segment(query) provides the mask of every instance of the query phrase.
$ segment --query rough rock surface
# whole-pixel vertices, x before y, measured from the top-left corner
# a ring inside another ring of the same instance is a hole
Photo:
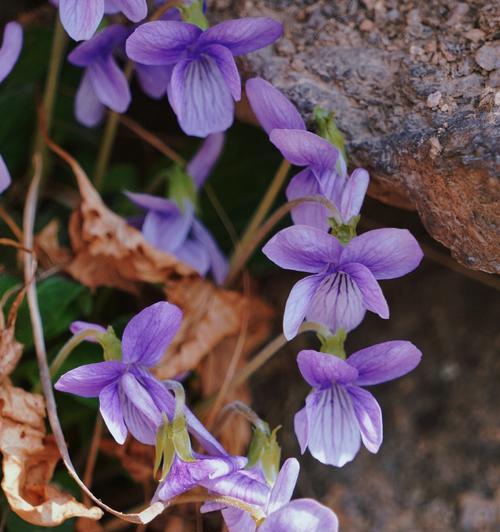
[[[218,17],[269,15],[285,23],[285,37],[274,46],[248,56],[242,63],[248,75],[259,75],[271,81],[291,98],[307,117],[317,104],[336,112],[338,125],[347,137],[351,162],[369,169],[374,181],[370,194],[394,205],[417,209],[425,226],[433,237],[450,248],[455,258],[467,267],[500,273],[500,187],[498,166],[500,99],[500,49],[498,40],[500,24],[498,5],[488,0],[476,0],[466,3],[449,0],[317,0],[213,0],[212,5]]]

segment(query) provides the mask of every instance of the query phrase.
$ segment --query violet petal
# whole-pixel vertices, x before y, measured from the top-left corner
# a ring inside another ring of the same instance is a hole
[[[414,369],[420,363],[422,355],[421,351],[409,341],[390,341],[388,342],[380,343],[353,353],[347,360],[349,364],[357,368],[359,375],[355,383],[360,386],[377,384],[395,379],[408,373]]]
[[[225,139],[224,133],[218,132],[207,136],[201,144],[196,153],[186,167],[187,172],[193,179],[197,188],[201,188],[203,185],[207,177],[212,171],[220,156],[224,145]]]
[[[122,404],[120,399],[119,382],[114,382],[103,388],[99,395],[100,411],[104,421],[113,438],[120,444],[124,443],[128,434],[123,415]]]
[[[174,64],[185,57],[187,47],[195,43],[202,31],[199,27],[184,22],[168,20],[170,21],[156,21],[144,23],[137,28],[127,40],[126,45],[126,52],[128,57],[133,60],[146,65],[165,65]]]
[[[403,276],[416,268],[422,260],[423,254],[418,243],[408,230],[403,229],[385,228],[366,232],[350,241],[343,253],[341,259],[342,263],[358,262],[369,268],[376,279],[391,279]]]
[[[312,455],[322,463],[340,467],[354,458],[360,448],[360,431],[351,398],[343,385],[335,385],[328,389],[312,392],[306,399],[306,406],[309,430],[308,447]]]
[[[147,307],[132,318],[125,328],[122,339],[123,362],[127,364],[140,364],[147,367],[151,367],[158,363],[175,336],[180,326],[182,318],[182,311],[175,305],[162,301]]]
[[[370,453],[377,453],[382,443],[383,437],[383,433],[382,414],[380,406],[372,394],[362,388],[355,386],[348,387],[348,392],[352,400],[356,417],[357,418],[363,443]]]
[[[71,38],[77,41],[89,39],[93,36],[104,14],[104,0],[90,0],[83,2],[80,0],[59,0],[59,11],[61,22]]]
[[[290,340],[296,336],[301,325],[308,312],[312,300],[324,277],[322,274],[305,277],[296,283],[293,287],[288,297],[285,308],[283,319],[283,329],[285,337]]]
[[[282,35],[283,29],[282,24],[272,19],[265,17],[250,17],[233,20],[228,20],[211,27],[202,34],[199,40],[199,44],[200,48],[208,45],[215,44],[221,45],[229,49],[234,56],[245,54],[267,46],[275,41]]]
[[[112,383],[118,380],[125,370],[125,366],[120,361],[106,361],[102,362],[84,365],[76,368],[67,372],[60,377],[54,386],[58,391],[75,394],[84,397],[98,397],[102,389]]]
[[[0,83],[8,76],[14,67],[20,55],[23,44],[23,33],[22,26],[16,22],[10,22],[5,25],[2,45],[0,48]]]
[[[338,357],[333,355],[312,350],[302,350],[297,357],[297,363],[300,371],[304,379],[314,388],[327,388],[334,384],[346,384],[355,381],[358,376],[357,369]]]
[[[295,106],[277,89],[273,85],[261,78],[252,78],[247,81],[245,87],[247,96],[251,106],[260,124],[269,136],[273,129],[288,129],[307,130],[304,121]]]
[[[282,268],[297,271],[301,271],[309,273],[318,273],[330,264],[335,264],[338,260],[343,248],[336,238],[314,227],[303,225],[296,225],[281,230],[263,247],[262,251],[269,259]]]

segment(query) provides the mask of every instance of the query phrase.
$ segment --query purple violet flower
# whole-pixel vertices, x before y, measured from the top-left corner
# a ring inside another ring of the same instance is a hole
[[[259,122],[277,148],[288,161],[297,166],[307,167],[292,178],[286,192],[289,201],[303,196],[320,195],[331,201],[339,211],[342,223],[347,224],[353,216],[359,214],[369,182],[369,176],[365,169],[357,169],[348,178],[342,156],[330,142],[306,130],[306,126],[300,114],[293,104],[278,90],[262,78],[252,78],[246,82],[246,92],[251,106]],[[305,204],[292,209],[293,223],[313,226],[323,230],[328,230],[330,226],[328,220],[331,215],[323,205]],[[342,159],[342,172],[338,173],[338,158]]]
[[[118,443],[123,444],[129,431],[137,440],[145,444],[154,445],[158,427],[162,424],[164,413],[172,419],[175,408],[175,399],[162,383],[148,371],[160,361],[179,328],[183,314],[178,307],[166,302],[159,302],[144,309],[131,319],[125,328],[122,338],[121,347],[122,355],[121,360],[107,360],[103,362],[85,365],[69,371],[60,377],[54,386],[57,390],[85,397],[98,397],[102,416],[110,432]],[[208,432],[187,407],[184,412],[190,432],[198,439],[207,452],[217,455],[226,455],[224,449]],[[71,328],[79,333],[87,329],[102,330],[102,326],[80,322]]]
[[[347,332],[355,328],[362,320],[367,309],[385,319],[389,318],[389,308],[377,280],[398,278],[414,270],[421,261],[423,254],[415,238],[406,230],[388,228],[370,231],[353,238],[345,247],[333,236],[317,228],[305,225],[296,225],[281,230],[264,246],[263,253],[281,268],[313,274],[302,279],[294,285],[287,301],[283,320],[284,334],[288,340],[292,339],[305,318],[323,325],[335,333],[341,328]]]
[[[2,45],[0,48],[0,84],[9,75],[16,63],[21,53],[23,42],[23,33],[22,26],[16,22],[8,22],[5,27]]]
[[[210,456],[193,453],[194,461],[184,461],[179,456],[175,456],[170,470],[167,476],[159,485],[153,498],[154,501],[159,500],[166,502],[179,495],[201,484],[206,481],[219,478],[230,474],[245,467],[247,459],[243,457],[226,455],[224,456]]]
[[[196,25],[178,21],[154,21],[140,25],[128,39],[126,45],[127,55],[133,60],[146,65],[172,65],[173,69],[168,89],[168,95],[170,103],[184,132],[190,135],[205,137],[211,133],[224,131],[231,126],[234,116],[234,100],[238,101],[241,96],[241,83],[234,57],[248,53],[271,44],[282,35],[282,24],[268,18],[244,18],[225,21],[204,31]]]
[[[138,22],[144,19],[148,14],[147,0],[51,0],[52,5],[59,6],[59,13],[62,24],[70,37],[77,41],[90,39],[94,34],[98,27],[105,13],[116,13],[121,12],[130,20],[134,22]]]
[[[332,510],[311,499],[301,499],[291,500],[298,477],[300,467],[298,462],[294,457],[285,461],[272,488],[259,479],[255,473],[250,471],[239,471],[230,475],[216,479],[202,482],[203,486],[215,493],[241,501],[247,505],[252,514],[239,508],[210,502],[203,505],[200,511],[205,512],[221,510],[224,520],[229,532],[255,532],[257,528],[257,518],[259,522],[259,532],[338,532],[338,519]]]
[[[308,447],[313,456],[322,463],[340,467],[352,460],[359,450],[361,440],[370,453],[377,453],[382,442],[383,436],[381,409],[374,396],[361,387],[389,381],[402,376],[413,370],[420,362],[422,354],[414,345],[406,341],[390,341],[363,349],[351,355],[345,360],[332,355],[310,350],[301,351],[297,358],[299,368],[304,378],[313,388],[306,400],[306,406],[295,415],[295,430],[303,454]]]
[[[11,182],[11,177],[7,167],[4,160],[2,156],[0,154],[0,194],[2,193],[10,186]]]
[[[172,254],[195,269],[204,277],[210,271],[216,283],[221,284],[225,279],[227,272],[227,261],[209,231],[195,215],[193,203],[185,198],[182,209],[175,201],[147,194],[126,192],[127,197],[139,207],[145,209],[147,213],[143,219],[141,229],[146,240],[157,249]],[[198,152],[187,166],[186,170],[192,179],[197,189],[201,187],[218,158],[223,147],[224,136],[221,132],[207,137]]]
[[[114,59],[113,54],[116,48],[122,45],[129,31],[121,25],[112,25],[97,34],[91,39],[77,46],[68,56],[70,62],[85,69],[75,100],[75,111],[77,119],[83,124],[89,127],[94,126],[100,122],[107,107],[117,112],[122,113],[127,110],[131,100],[128,80]]]

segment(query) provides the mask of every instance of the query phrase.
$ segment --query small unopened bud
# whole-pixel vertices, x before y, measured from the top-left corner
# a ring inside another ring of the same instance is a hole
[[[96,335],[96,339],[103,349],[103,356],[106,361],[115,360],[121,360],[122,356],[121,342],[116,335],[114,331],[113,327],[109,326],[106,332]]]

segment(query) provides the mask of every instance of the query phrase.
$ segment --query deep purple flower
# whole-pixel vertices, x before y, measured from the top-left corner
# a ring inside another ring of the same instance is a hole
[[[303,454],[308,447],[313,456],[323,463],[340,467],[352,460],[359,450],[361,440],[370,452],[377,453],[383,440],[382,415],[380,407],[373,395],[361,387],[389,381],[404,375],[414,369],[420,362],[422,354],[412,343],[404,341],[390,341],[360,350],[344,360],[332,355],[310,350],[301,351],[297,359],[300,371],[305,379],[313,388],[306,400],[306,406],[295,415],[295,430]]]
[[[314,274],[304,278],[295,284],[287,300],[284,316],[284,333],[287,339],[294,338],[304,318],[324,325],[334,333],[340,329],[350,331],[362,321],[367,309],[385,319],[389,318],[389,308],[377,280],[398,278],[415,269],[421,261],[423,254],[416,240],[407,230],[395,229],[380,229],[367,232],[354,238],[344,247],[334,236],[314,227],[303,225],[295,225],[279,232],[263,247],[263,253],[281,268]]]
[[[268,18],[245,18],[243,19],[225,21],[204,31],[196,25],[178,21],[157,21],[146,23],[138,27],[128,39],[126,45],[127,55],[133,60],[146,65],[172,65],[173,69],[168,89],[169,101],[178,118],[181,127],[186,134],[204,137],[211,133],[224,131],[232,125],[234,114],[234,100],[238,101],[241,96],[241,83],[234,56],[242,55],[269,45],[282,35],[282,24]]]
[[[221,510],[229,532],[255,532],[257,528],[256,518],[263,523],[259,525],[258,532],[336,532],[338,528],[338,519],[332,510],[311,499],[303,499],[291,500],[298,477],[300,467],[298,462],[294,457],[285,461],[273,486],[268,486],[251,471],[240,471],[221,478],[203,482],[202,485],[212,492],[244,502],[252,513],[247,512],[239,508],[223,505],[219,503],[205,503],[202,508],[202,512]]]
[[[85,365],[69,371],[60,377],[54,386],[57,390],[74,394],[84,397],[99,397],[100,411],[110,432],[118,443],[123,444],[129,431],[140,442],[151,445],[155,443],[157,429],[163,422],[163,412],[171,419],[175,408],[175,399],[162,383],[152,376],[149,370],[159,362],[177,332],[183,315],[179,308],[166,302],[159,302],[144,309],[131,319],[125,328],[121,342],[122,360],[107,360],[103,362]],[[189,429],[208,452],[218,455],[226,455],[224,449],[207,431],[191,412],[186,407],[185,414]],[[81,322],[72,329],[80,332],[86,329],[99,330],[100,326]]]
[[[69,54],[68,58],[71,63],[86,68],[75,99],[75,112],[78,120],[83,124],[90,127],[95,126],[102,118],[106,107],[120,113],[125,112],[130,103],[131,98],[128,80],[114,59],[113,53],[124,41],[129,31],[121,25],[112,25],[97,34],[91,39],[79,45]]]
[[[262,78],[252,78],[246,82],[246,92],[252,108],[259,122],[286,159],[294,165],[307,167],[292,178],[286,192],[288,200],[314,195],[321,195],[331,201],[338,209],[342,223],[347,224],[353,216],[359,214],[369,182],[368,173],[363,169],[357,169],[348,178],[343,158],[336,148],[326,140],[306,130],[306,126],[300,114],[293,104],[278,90]],[[325,207],[313,204],[305,204],[295,208],[292,212],[293,223],[310,225],[325,230],[329,229],[328,217],[333,215]]]
[[[54,5],[59,6],[59,13],[62,24],[72,39],[77,41],[90,39],[94,34],[98,27],[103,17],[104,13],[116,13],[121,12],[130,20],[134,22],[138,22],[146,17],[148,12],[147,4],[147,0],[50,0]]]
[[[2,156],[0,154],[0,194],[2,193],[10,186],[11,182],[11,177],[7,167],[4,160]]]
[[[195,215],[193,203],[188,199],[184,199],[182,209],[175,201],[141,193],[126,193],[130,200],[147,211],[141,225],[142,232],[146,240],[155,247],[165,252],[173,254],[180,260],[190,265],[204,277],[210,271],[217,283],[221,285],[227,273],[227,261],[209,231]],[[208,136],[203,143],[200,149],[188,165],[186,170],[194,182],[196,188],[200,188],[217,160],[222,149],[224,138],[224,134],[219,133]]]
[[[0,83],[10,74],[20,55],[23,43],[23,33],[22,26],[16,22],[8,22],[5,27],[2,45],[0,48]]]

